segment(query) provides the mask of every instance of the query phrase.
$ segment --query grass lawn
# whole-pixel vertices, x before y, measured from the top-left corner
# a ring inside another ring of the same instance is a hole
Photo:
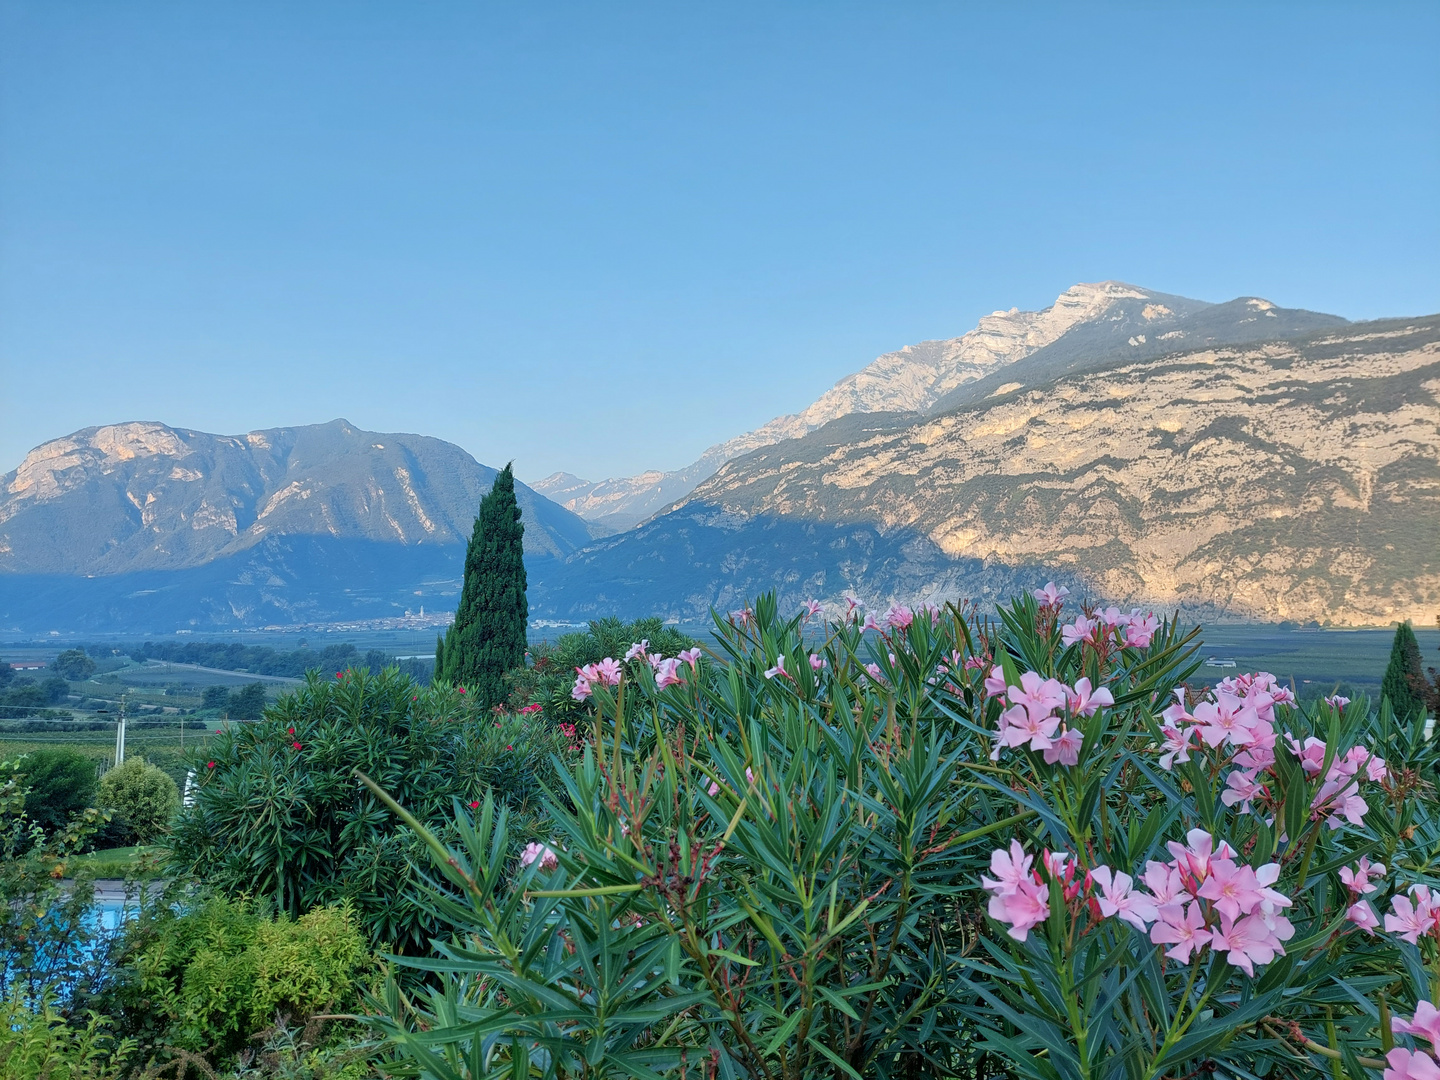
[[[71,875],[83,867],[92,870],[96,878],[107,879],[123,879],[128,878],[153,879],[161,876],[160,865],[168,849],[154,846],[133,846],[100,850],[72,857],[66,861],[67,872]]]

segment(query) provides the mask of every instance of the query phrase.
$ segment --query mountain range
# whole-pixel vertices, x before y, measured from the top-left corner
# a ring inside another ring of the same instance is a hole
[[[1112,281],[1072,287],[1042,312],[996,311],[964,335],[889,352],[797,412],[711,448],[686,469],[592,482],[560,472],[521,491],[533,618],[568,622],[611,613],[691,620],[773,587],[787,603],[852,596],[867,601],[998,597],[1050,576],[1105,601],[1181,608],[1196,616],[1368,623],[1434,615],[1440,591],[1440,316],[1361,323],[1245,297],[1215,305]],[[456,446],[418,436],[368,433],[341,422],[228,437],[138,423],[91,429],[41,446],[0,483],[0,626],[211,626],[334,621],[452,605],[473,510],[494,474]]]

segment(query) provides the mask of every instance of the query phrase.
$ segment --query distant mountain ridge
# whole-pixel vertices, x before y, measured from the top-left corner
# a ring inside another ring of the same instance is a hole
[[[496,472],[453,444],[420,435],[369,432],[340,421],[225,437],[148,421],[88,428],[34,449],[16,470],[0,478],[0,627],[13,626],[229,626],[394,617],[429,603],[432,612],[452,606],[479,500],[492,484]],[[559,559],[592,541],[592,529],[581,519],[518,483],[528,562]]]
[[[1098,600],[1185,610],[1190,616],[1312,620],[1355,626],[1434,617],[1440,598],[1440,316],[1338,325],[1285,338],[1143,356],[1138,345],[1036,360],[1041,369],[1023,379],[1025,360],[985,377],[1003,383],[945,411],[847,414],[799,438],[766,446],[725,464],[675,508],[632,530],[583,549],[552,568],[537,591],[533,609],[557,618],[614,609],[694,618],[709,594],[736,599],[772,588],[791,606],[812,595],[831,600],[848,593],[870,604],[961,597],[992,599],[1049,575]]]
[[[843,416],[859,413],[936,411],[961,403],[970,390],[983,382],[989,390],[1010,380],[1006,372],[1036,354],[1046,355],[1032,370],[1057,375],[1086,359],[1124,349],[1138,359],[1196,347],[1275,339],[1346,323],[1342,317],[1281,308],[1259,298],[1242,298],[1223,304],[1213,304],[1113,281],[1073,285],[1042,311],[997,311],[981,319],[974,329],[954,339],[922,342],[879,357],[861,371],[846,377],[802,412],[777,418],[761,427],[711,447],[691,466],[672,472],[651,471],[631,477],[592,482],[568,473],[556,473],[533,484],[534,488],[606,531],[627,529],[683,499],[724,464],[759,448],[805,435]]]

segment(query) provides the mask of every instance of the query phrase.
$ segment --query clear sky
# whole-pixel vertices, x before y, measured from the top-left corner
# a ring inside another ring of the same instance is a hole
[[[1214,301],[1245,294],[1359,318],[1440,311],[1440,4],[1043,5],[514,3],[0,2],[0,473],[34,445],[85,426],[140,418],[224,433],[345,418],[365,428],[433,433],[533,480],[559,468],[592,478],[687,464],[708,445],[803,405],[878,354],[922,339],[959,335],[994,308],[1042,308],[1071,283],[1112,278]]]

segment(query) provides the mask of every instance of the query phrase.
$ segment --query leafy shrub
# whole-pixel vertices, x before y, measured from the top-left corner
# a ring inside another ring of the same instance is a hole
[[[108,1020],[93,1012],[88,1013],[82,1024],[74,1024],[56,1010],[50,993],[43,994],[33,1010],[17,987],[0,1004],[0,1075],[7,1080],[120,1080],[126,1074],[125,1063],[135,1048],[132,1042],[113,1038]]]
[[[105,773],[100,782],[97,803],[100,809],[112,811],[114,823],[120,827],[123,843],[151,844],[167,832],[180,803],[178,786],[164,771],[146,763],[142,757],[132,757]]]
[[[1201,694],[1190,690],[1196,637],[1146,615],[1087,609],[1065,624],[1059,589],[1018,600],[989,625],[953,608],[833,622],[812,649],[805,616],[781,619],[771,598],[716,624],[721,664],[600,663],[584,680],[594,741],[544,812],[554,834],[510,859],[507,813],[491,804],[454,822],[455,844],[415,824],[447,885],[429,894],[460,932],[424,965],[441,983],[426,999],[405,998],[390,984],[378,1022],[416,1072],[460,1076],[483,1036],[487,1076],[596,1077],[701,1073],[777,1077],[1027,1076],[1047,1080],[1228,1076],[1366,1075],[1390,1065],[1386,1080],[1440,1071],[1413,1036],[1432,1038],[1431,979],[1440,980],[1440,901],[1431,853],[1440,848],[1432,776],[1438,754],[1422,728],[1360,702],[1303,710],[1268,676],[1244,676]]]
[[[476,801],[489,789],[524,813],[534,808],[553,756],[567,745],[562,736],[528,717],[476,713],[463,692],[447,687],[423,688],[391,668],[376,677],[361,669],[328,680],[313,675],[302,689],[279,698],[258,722],[231,729],[212,740],[205,759],[197,760],[194,805],[180,814],[170,840],[175,867],[230,895],[262,895],[294,917],[316,906],[349,901],[371,941],[401,950],[423,948],[440,923],[409,895],[417,878],[406,856],[416,842],[355,779],[354,770],[380,777],[427,821],[442,821],[451,813],[453,800]]]
[[[91,805],[96,795],[98,784],[95,761],[78,751],[67,747],[39,749],[25,755],[22,762],[26,791],[25,812],[31,822],[49,832],[63,828],[72,816]]]
[[[357,977],[370,958],[352,911],[347,907],[319,907],[294,920],[283,915],[270,919],[255,901],[212,896],[177,910],[167,907],[155,910],[129,933],[123,981],[110,997],[110,1005],[127,1018],[128,1030],[151,1053],[180,1050],[207,1055],[213,1063],[232,1057],[277,1022],[277,1016],[303,1023],[310,1015],[356,1001]]]

